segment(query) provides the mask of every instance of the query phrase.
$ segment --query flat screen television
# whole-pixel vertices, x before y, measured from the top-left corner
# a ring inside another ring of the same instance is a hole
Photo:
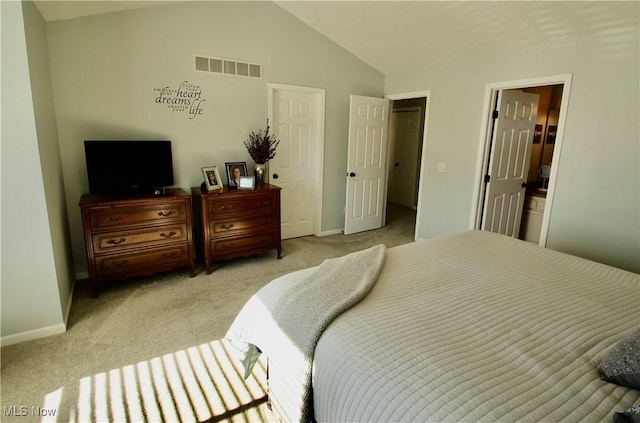
[[[160,141],[86,140],[84,144],[89,187],[90,193],[119,194],[152,192],[174,184],[172,158],[171,141],[164,140]]]

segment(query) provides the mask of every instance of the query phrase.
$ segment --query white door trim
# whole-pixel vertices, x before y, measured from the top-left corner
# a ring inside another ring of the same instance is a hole
[[[423,206],[423,197],[421,194],[423,188],[424,174],[426,162],[426,142],[427,138],[429,113],[431,102],[431,90],[424,90],[420,91],[408,92],[384,95],[390,100],[401,100],[426,97],[426,103],[424,113],[424,130],[422,144],[421,162],[419,171],[420,175],[418,185],[418,197],[416,213],[416,224],[414,236],[414,240],[418,240],[418,236],[422,224],[421,213]],[[386,204],[385,206],[385,218],[386,216]]]
[[[318,128],[316,150],[316,154],[317,160],[314,175],[314,183],[317,188],[314,197],[314,206],[315,210],[314,217],[314,235],[319,236],[322,232],[322,206],[324,155],[325,131],[324,132],[325,122],[325,89],[276,83],[268,83],[268,116],[270,121],[273,121],[273,103],[275,91],[294,91],[315,94],[318,107]]]
[[[488,148],[491,135],[492,112],[495,108],[496,98],[496,93],[501,90],[516,89],[539,86],[563,84],[563,88],[557,132],[552,160],[556,165],[552,166],[550,175],[539,244],[541,246],[546,246],[549,223],[555,191],[556,178],[560,163],[564,132],[571,88],[572,74],[559,75],[485,84],[485,94],[482,117],[474,187],[474,197],[472,203],[471,219],[469,225],[469,229],[479,229],[481,225],[481,219],[482,209],[481,205],[483,192],[485,170],[489,161]]]

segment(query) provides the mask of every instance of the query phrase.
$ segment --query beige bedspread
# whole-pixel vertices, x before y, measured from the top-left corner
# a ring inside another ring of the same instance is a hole
[[[315,417],[319,421],[350,422],[507,422],[610,421],[614,411],[621,411],[639,401],[640,392],[602,381],[597,370],[598,363],[613,345],[640,326],[640,275],[610,267],[491,233],[471,231],[467,233],[421,241],[387,250],[385,265],[376,284],[367,297],[333,321],[325,330],[315,349],[313,382]]]

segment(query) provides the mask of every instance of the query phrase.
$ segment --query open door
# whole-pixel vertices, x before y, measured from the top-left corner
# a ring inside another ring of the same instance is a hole
[[[494,122],[494,128],[491,146],[488,172],[485,178],[487,182],[482,219],[482,229],[518,238],[525,196],[526,186],[539,99],[538,94],[525,93],[517,90],[503,90],[498,93],[498,115]]]
[[[384,206],[386,202],[386,174],[389,103],[387,99],[351,95],[350,100],[350,112],[348,146],[345,220],[344,233],[349,234],[381,228],[383,223],[384,213]]]

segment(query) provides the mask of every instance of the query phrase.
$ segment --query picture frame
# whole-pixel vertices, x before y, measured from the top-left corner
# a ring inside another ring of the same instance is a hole
[[[245,176],[241,176],[239,181],[238,188],[240,190],[254,190],[255,188],[255,178],[253,177]]]
[[[244,177],[249,176],[248,174],[246,162],[226,162],[225,165],[227,173],[227,179],[229,187],[237,188],[240,181],[240,177]]]
[[[217,166],[210,166],[208,167],[202,167],[201,169],[203,174],[204,180],[204,184],[209,191],[217,189],[222,189],[223,185]]]
[[[535,126],[533,141],[533,144],[540,144],[542,140],[543,130],[543,125],[537,124]]]
[[[555,144],[556,137],[557,131],[557,125],[551,125],[547,127],[549,128],[548,129],[545,143],[548,144]]]

